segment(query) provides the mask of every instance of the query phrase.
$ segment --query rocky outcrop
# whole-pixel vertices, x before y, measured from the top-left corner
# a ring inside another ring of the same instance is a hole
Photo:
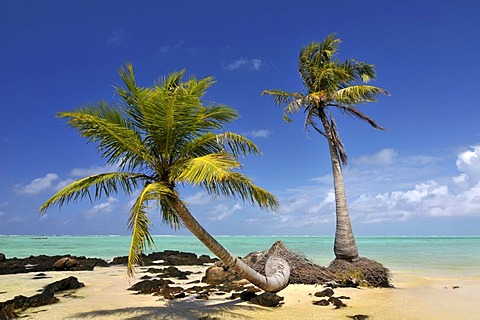
[[[207,255],[201,255],[199,258],[196,254],[178,251],[170,250],[166,250],[162,252],[155,252],[148,255],[142,255],[142,261],[143,265],[167,265],[171,266],[186,265],[202,265],[206,263],[213,263],[219,260],[215,258],[211,258]],[[126,265],[128,261],[128,257],[126,256],[114,258],[111,264],[114,265],[122,264]]]
[[[67,290],[76,289],[83,287],[83,283],[79,282],[77,278],[73,277],[69,277],[62,280],[57,281],[46,286],[41,293],[35,295],[30,297],[26,297],[22,295],[17,296],[12,299],[2,302],[0,302],[0,320],[17,318],[16,311],[55,303],[59,301],[54,295],[55,293]]]
[[[37,256],[31,256],[23,259],[17,258],[6,259],[0,262],[0,275],[5,274],[12,274],[34,272],[40,272],[62,270],[78,271],[81,270],[93,270],[96,266],[108,267],[108,263],[101,259],[94,258],[78,257],[68,255],[62,256],[52,256],[41,255]]]

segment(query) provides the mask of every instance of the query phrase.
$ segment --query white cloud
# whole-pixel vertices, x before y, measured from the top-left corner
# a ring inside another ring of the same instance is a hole
[[[113,32],[112,33],[108,39],[107,38],[107,43],[114,46],[121,46],[125,45],[128,41],[129,37],[128,38],[127,34],[120,30],[117,30]]]
[[[185,42],[185,40],[181,40],[172,45],[163,45],[159,48],[158,52],[161,53],[166,53],[172,51],[178,50],[183,48],[184,49],[189,52],[193,53],[195,50],[191,48],[184,48]]]
[[[106,202],[100,203],[95,205],[85,213],[89,214],[87,215],[94,215],[102,213],[108,213],[112,212],[115,207],[115,203],[119,201],[113,197],[109,197]]]
[[[344,177],[349,204],[349,213],[354,223],[401,222],[421,216],[434,218],[448,216],[465,217],[480,216],[480,145],[458,154],[456,165],[461,174],[445,176],[436,164],[442,159],[433,156],[417,155],[402,157],[393,149],[384,149],[374,154],[361,157],[344,171]],[[328,222],[333,223],[335,210],[332,175],[329,174],[311,179],[312,185],[289,189],[279,194],[281,206],[277,214],[283,218],[272,219],[272,223],[289,227],[313,224],[317,219],[319,224]]]
[[[14,187],[15,193],[20,194],[34,195],[38,194],[43,191],[48,189],[53,186],[52,185],[53,181],[54,181],[59,178],[57,174],[53,173],[48,173],[45,177],[37,178],[33,180],[33,181],[26,185],[17,185]]]
[[[388,165],[392,164],[395,158],[398,154],[394,149],[388,148],[386,149],[380,150],[380,151],[372,155],[365,155],[361,156],[358,158],[353,160],[353,162],[357,165]]]
[[[461,172],[460,176],[453,178],[459,182],[466,182],[469,186],[473,186],[477,185],[480,181],[480,145],[472,146],[470,150],[465,151],[459,154],[456,161],[456,165],[457,169]]]
[[[254,138],[268,138],[272,133],[270,130],[266,129],[260,129],[258,130],[252,130],[248,132],[244,135],[249,136],[250,136]]]
[[[70,176],[83,178],[84,177],[101,173],[110,172],[114,172],[118,169],[110,165],[106,165],[104,166],[92,166],[88,168],[75,168],[71,170],[70,175]]]
[[[245,69],[249,70],[258,71],[262,66],[262,60],[254,58],[252,59],[242,57],[242,58],[236,60],[231,62],[226,65],[223,66],[223,69],[229,71],[233,71],[241,69]]]
[[[226,218],[231,216],[234,212],[239,210],[242,209],[242,205],[238,203],[237,203],[232,206],[228,206],[224,204],[220,204],[214,207],[213,212],[209,214],[209,219],[213,221],[220,221],[226,219]]]
[[[210,203],[212,199],[210,195],[209,195],[204,191],[200,191],[192,195],[186,197],[185,202],[190,205],[204,205]]]

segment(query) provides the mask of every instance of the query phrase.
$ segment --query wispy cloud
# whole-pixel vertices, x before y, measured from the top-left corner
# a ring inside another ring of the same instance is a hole
[[[242,69],[245,70],[257,71],[261,69],[262,65],[262,60],[255,58],[247,58],[243,57],[241,58],[233,61],[227,64],[223,65],[223,70],[230,71],[234,71]]]
[[[185,202],[190,205],[205,205],[211,202],[211,196],[209,195],[204,191],[200,191],[196,193],[187,197],[186,196]]]
[[[85,213],[89,215],[94,215],[104,213],[108,213],[112,212],[115,207],[115,203],[119,201],[115,198],[111,197],[109,197],[107,201],[95,205]]]
[[[388,165],[392,164],[395,158],[398,154],[394,149],[388,148],[386,149],[380,150],[380,151],[372,155],[367,155],[361,156],[353,161],[355,164],[360,165]]]
[[[96,165],[86,168],[75,168],[71,170],[70,175],[70,176],[74,177],[78,177],[82,178],[88,176],[106,172],[114,172],[118,169],[117,168],[110,165],[101,166]]]
[[[252,130],[246,133],[245,132],[245,136],[249,136],[255,138],[268,138],[272,133],[273,132],[267,129],[260,129],[258,130]]]
[[[231,216],[233,213],[242,209],[242,205],[238,203],[228,206],[224,204],[220,204],[214,207],[213,211],[209,214],[209,219],[213,221],[220,221],[225,219]]]
[[[158,52],[163,54],[176,51],[183,51],[188,53],[193,54],[197,52],[197,49],[192,47],[187,46],[185,40],[180,40],[174,44],[170,44],[162,45],[158,50]]]
[[[40,193],[43,191],[48,189],[52,187],[53,182],[59,178],[58,174],[52,173],[48,173],[46,176],[32,180],[29,184],[25,185],[19,184],[14,187],[15,193],[20,195],[24,194],[29,195],[35,195]]]
[[[126,45],[129,39],[128,35],[122,31],[121,30],[117,30],[113,32],[112,33],[108,39],[107,38],[107,42],[109,45],[116,46],[122,46]]]

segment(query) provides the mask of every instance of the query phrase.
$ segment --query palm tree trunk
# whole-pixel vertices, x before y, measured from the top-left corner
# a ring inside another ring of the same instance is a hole
[[[232,268],[243,277],[266,292],[277,292],[285,288],[288,284],[290,273],[290,266],[285,260],[277,256],[272,255],[267,261],[265,267],[265,276],[255,271],[240,259],[234,256],[212,237],[198,222],[191,214],[178,197],[170,197],[169,202],[183,221],[185,225],[205,246],[228,266]]]
[[[344,185],[343,176],[340,159],[334,138],[332,126],[329,120],[325,114],[320,115],[325,132],[327,138],[331,160],[334,186],[336,210],[336,228],[334,244],[334,253],[337,259],[341,259],[350,261],[358,258],[359,254],[349,216],[346,194]]]

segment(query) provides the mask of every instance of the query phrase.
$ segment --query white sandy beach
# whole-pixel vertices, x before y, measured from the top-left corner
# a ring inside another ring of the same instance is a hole
[[[198,300],[192,295],[176,300],[168,300],[152,295],[140,295],[126,289],[135,283],[143,274],[143,268],[139,268],[135,278],[131,279],[127,278],[124,267],[115,266],[107,268],[97,268],[92,272],[45,272],[51,278],[32,280],[33,274],[0,275],[0,291],[7,293],[0,294],[0,301],[8,300],[19,294],[30,296],[45,285],[72,275],[84,283],[85,287],[74,291],[70,294],[66,292],[59,293],[60,302],[52,305],[29,309],[20,315],[29,316],[33,319],[197,319],[207,316],[223,319],[342,319],[359,314],[368,315],[370,319],[478,319],[480,312],[478,297],[480,293],[480,277],[451,279],[445,278],[427,278],[406,272],[394,272],[393,282],[396,289],[359,289],[349,288],[335,289],[335,296],[349,296],[351,300],[343,300],[349,306],[341,309],[313,305],[312,302],[320,299],[313,296],[315,292],[322,290],[322,286],[306,285],[291,285],[278,294],[286,298],[282,306],[275,308],[260,307],[238,299],[232,300],[226,299],[231,295],[211,295],[209,300]],[[180,270],[201,271],[201,273],[193,274],[185,282],[175,279],[175,283],[184,283],[201,278],[206,267],[192,266],[179,266]],[[454,285],[460,288],[453,289]]]

